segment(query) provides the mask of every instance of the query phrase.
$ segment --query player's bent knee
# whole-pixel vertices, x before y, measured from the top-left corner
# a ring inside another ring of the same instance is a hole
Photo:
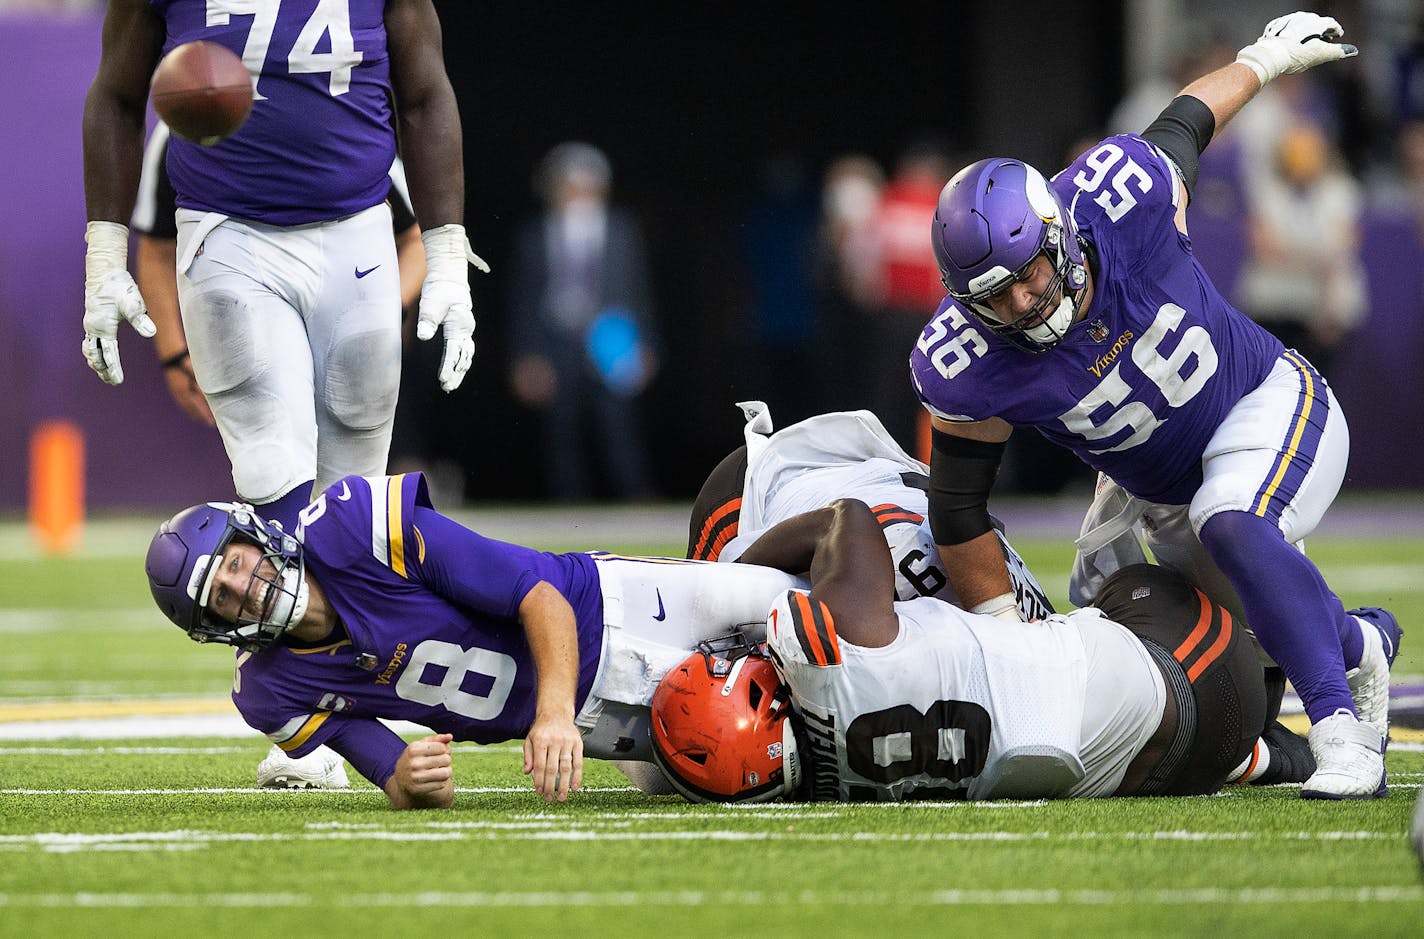
[[[328,357],[323,385],[326,409],[337,422],[353,430],[375,430],[392,420],[399,389],[400,338],[396,330],[380,330],[343,338]]]

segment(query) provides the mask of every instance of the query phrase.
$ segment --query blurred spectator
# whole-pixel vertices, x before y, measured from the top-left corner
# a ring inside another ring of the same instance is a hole
[[[745,302],[747,326],[731,343],[740,352],[735,356],[736,384],[745,396],[767,401],[777,411],[796,421],[825,409],[821,387],[838,378],[823,367],[829,340],[825,334],[813,286],[818,199],[801,158],[784,152],[768,159],[761,164],[756,192],[742,220],[741,259],[749,289]]]
[[[945,294],[929,234],[940,191],[956,168],[947,148],[937,139],[925,138],[903,149],[872,221],[868,250],[871,261],[870,287],[876,308],[863,343],[865,354],[861,372],[866,380],[864,406],[874,411],[897,441],[910,452],[917,451],[918,421],[922,411],[912,387],[908,362],[922,329]]]
[[[823,176],[814,270],[814,280],[820,307],[824,312],[824,334],[829,350],[823,366],[834,379],[825,384],[820,410],[845,410],[869,406],[865,379],[875,380],[884,376],[867,375],[860,346],[880,298],[875,283],[875,258],[871,246],[873,226],[886,183],[884,170],[874,159],[862,154],[846,154],[831,161]]]
[[[1283,341],[1308,359],[1329,379],[1334,350],[1342,338],[1360,323],[1366,313],[1365,278],[1359,255],[1362,191],[1356,181],[1340,168],[1340,161],[1320,125],[1302,119],[1285,132],[1276,148],[1273,174],[1262,177],[1249,192],[1249,255],[1237,287],[1237,305]]]
[[[1188,38],[1159,72],[1149,75],[1129,89],[1110,114],[1106,126],[1108,134],[1140,133],[1151,124],[1182,88],[1198,77],[1234,60],[1239,43],[1234,44],[1218,38],[1209,39]]]
[[[509,308],[513,349],[512,389],[519,402],[543,412],[543,454],[546,495],[557,500],[582,500],[601,494],[595,482],[601,472],[604,487],[612,496],[624,500],[653,497],[655,488],[647,462],[638,399],[658,368],[652,292],[641,225],[628,210],[610,204],[611,166],[604,152],[585,142],[565,142],[551,149],[535,172],[534,185],[545,209],[519,227],[511,260]]]
[[[1368,189],[1372,211],[1390,215],[1407,214],[1415,219],[1420,239],[1424,241],[1424,117],[1407,120],[1399,127],[1396,135],[1394,160],[1390,163],[1376,168],[1368,178]]]

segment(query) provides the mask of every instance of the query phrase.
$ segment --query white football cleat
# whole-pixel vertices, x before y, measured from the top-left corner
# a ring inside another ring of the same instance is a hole
[[[1386,611],[1378,608],[1362,608],[1348,611],[1360,628],[1363,639],[1363,651],[1359,665],[1347,671],[1346,676],[1359,719],[1373,725],[1387,743],[1390,675],[1390,669],[1398,649],[1401,631],[1394,616]]]
[[[1360,720],[1347,709],[1342,708],[1312,726],[1307,737],[1318,768],[1302,786],[1301,797],[1307,799],[1369,799],[1387,796],[1382,737],[1372,724]]]
[[[323,745],[304,757],[295,759],[275,745],[257,767],[257,781],[260,788],[301,789],[329,789],[348,788],[349,783],[343,758]]]

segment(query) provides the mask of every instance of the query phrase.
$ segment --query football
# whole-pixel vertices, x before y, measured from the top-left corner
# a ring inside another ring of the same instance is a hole
[[[225,46],[208,41],[193,41],[176,46],[159,63],[151,81],[151,97],[155,110],[176,135],[206,146],[214,145],[237,131],[246,120],[252,109],[254,92],[251,76],[239,57]]]

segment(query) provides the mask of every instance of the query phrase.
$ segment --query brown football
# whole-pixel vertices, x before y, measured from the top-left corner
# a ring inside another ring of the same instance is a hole
[[[154,73],[151,84],[151,97],[155,110],[175,134],[191,141],[210,146],[235,133],[246,120],[253,106],[253,83],[249,73],[239,57],[225,46],[208,41],[193,41],[175,47],[162,59]]]

